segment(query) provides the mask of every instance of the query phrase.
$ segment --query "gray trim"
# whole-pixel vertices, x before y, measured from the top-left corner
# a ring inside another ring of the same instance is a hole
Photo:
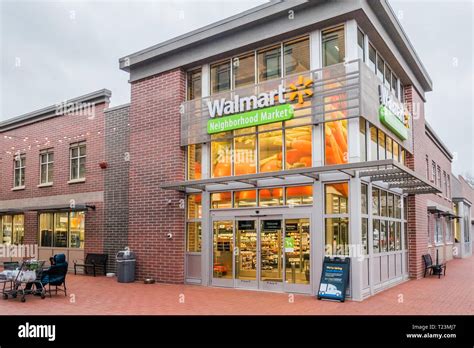
[[[453,156],[446,145],[443,142],[426,120],[425,121],[425,131],[427,135],[448,159],[451,161],[453,160]]]
[[[102,89],[75,98],[64,101],[60,101],[56,104],[12,118],[0,122],[0,132],[4,132],[10,130],[33,123],[62,115],[61,113],[57,114],[57,104],[86,103],[86,102],[103,103],[109,103],[112,93],[109,89]]]
[[[91,203],[104,202],[104,191],[98,191],[96,192],[90,192],[69,194],[50,196],[35,197],[19,199],[7,200],[0,201],[0,209],[10,209],[14,210],[16,209],[21,210],[26,209],[29,207],[44,207],[52,205],[67,205],[71,204],[72,199],[76,205],[80,204]]]

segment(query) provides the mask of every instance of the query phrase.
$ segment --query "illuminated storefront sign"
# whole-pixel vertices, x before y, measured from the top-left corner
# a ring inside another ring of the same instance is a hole
[[[380,121],[402,140],[406,140],[408,137],[408,128],[405,122],[405,113],[404,109],[403,104],[396,102],[393,97],[383,85],[379,85],[379,99],[380,103],[379,112],[379,117]]]
[[[294,114],[294,110],[292,105],[287,103],[285,96],[287,92],[283,84],[280,84],[277,89],[246,97],[241,97],[237,94],[231,101],[224,98],[206,102],[210,117],[207,124],[207,128],[208,134],[212,134],[222,132],[254,126],[283,121],[293,118]],[[311,87],[313,83],[312,79],[306,79],[302,76],[298,76],[298,82],[289,84],[289,102],[295,101],[303,105],[305,96],[311,97],[313,94]],[[302,91],[297,87],[303,87]]]

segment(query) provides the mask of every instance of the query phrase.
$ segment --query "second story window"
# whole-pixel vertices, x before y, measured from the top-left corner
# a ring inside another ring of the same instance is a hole
[[[358,58],[365,62],[366,61],[365,56],[365,50],[364,35],[360,29],[358,29],[357,37],[358,49]]]
[[[71,145],[70,150],[70,180],[76,180],[85,179],[86,163],[86,143],[76,143]]]
[[[259,82],[260,82],[280,77],[281,75],[281,46],[280,45],[261,50],[257,54],[257,60],[258,78]]]
[[[25,155],[19,154],[15,156],[14,161],[14,187],[16,188],[25,186]]]
[[[201,68],[187,72],[187,100],[191,100],[202,97],[201,88]]]
[[[437,176],[438,182],[438,186],[442,191],[442,185],[441,170],[439,165],[437,168]]]
[[[54,182],[53,181],[53,171],[54,155],[52,151],[50,150],[45,150],[41,152],[40,153],[40,184],[45,184]]]
[[[345,56],[344,27],[339,27],[337,28],[331,29],[323,31],[322,36],[323,62],[323,67],[344,62]]]
[[[431,177],[431,181],[436,184],[436,164],[433,160],[432,163],[432,168]]]

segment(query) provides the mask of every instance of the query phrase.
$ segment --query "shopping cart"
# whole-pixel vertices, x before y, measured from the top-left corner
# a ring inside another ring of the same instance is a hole
[[[44,261],[28,260],[22,262],[18,270],[14,271],[14,276],[12,280],[10,289],[5,289],[3,292],[3,297],[6,301],[9,297],[16,298],[20,295],[21,302],[26,302],[26,295],[39,295],[43,300],[45,297],[45,289],[41,281],[43,272]]]

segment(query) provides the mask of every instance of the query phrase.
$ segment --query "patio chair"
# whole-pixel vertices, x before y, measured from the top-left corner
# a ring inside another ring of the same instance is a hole
[[[104,277],[107,273],[107,266],[108,254],[100,254],[88,253],[85,260],[81,264],[78,260],[74,261],[74,274],[77,274],[77,268],[80,267],[84,268],[85,274],[89,274],[89,269],[92,269],[93,276],[96,277],[96,270],[103,270]]]
[[[432,275],[434,274],[439,276],[437,277],[440,278],[442,272],[445,277],[446,269],[446,263],[437,264],[433,264],[432,258],[430,254],[424,254],[426,255],[422,255],[425,267],[424,272],[424,278],[426,275],[426,273],[429,269],[429,274]]]
[[[67,262],[64,254],[58,254],[53,256],[54,262],[49,268],[43,272],[42,281],[43,286],[48,285],[48,290],[45,291],[49,293],[50,298],[51,296],[51,286],[55,286],[55,294],[57,295],[58,291],[62,291],[67,297],[66,278],[68,267],[68,262]]]

